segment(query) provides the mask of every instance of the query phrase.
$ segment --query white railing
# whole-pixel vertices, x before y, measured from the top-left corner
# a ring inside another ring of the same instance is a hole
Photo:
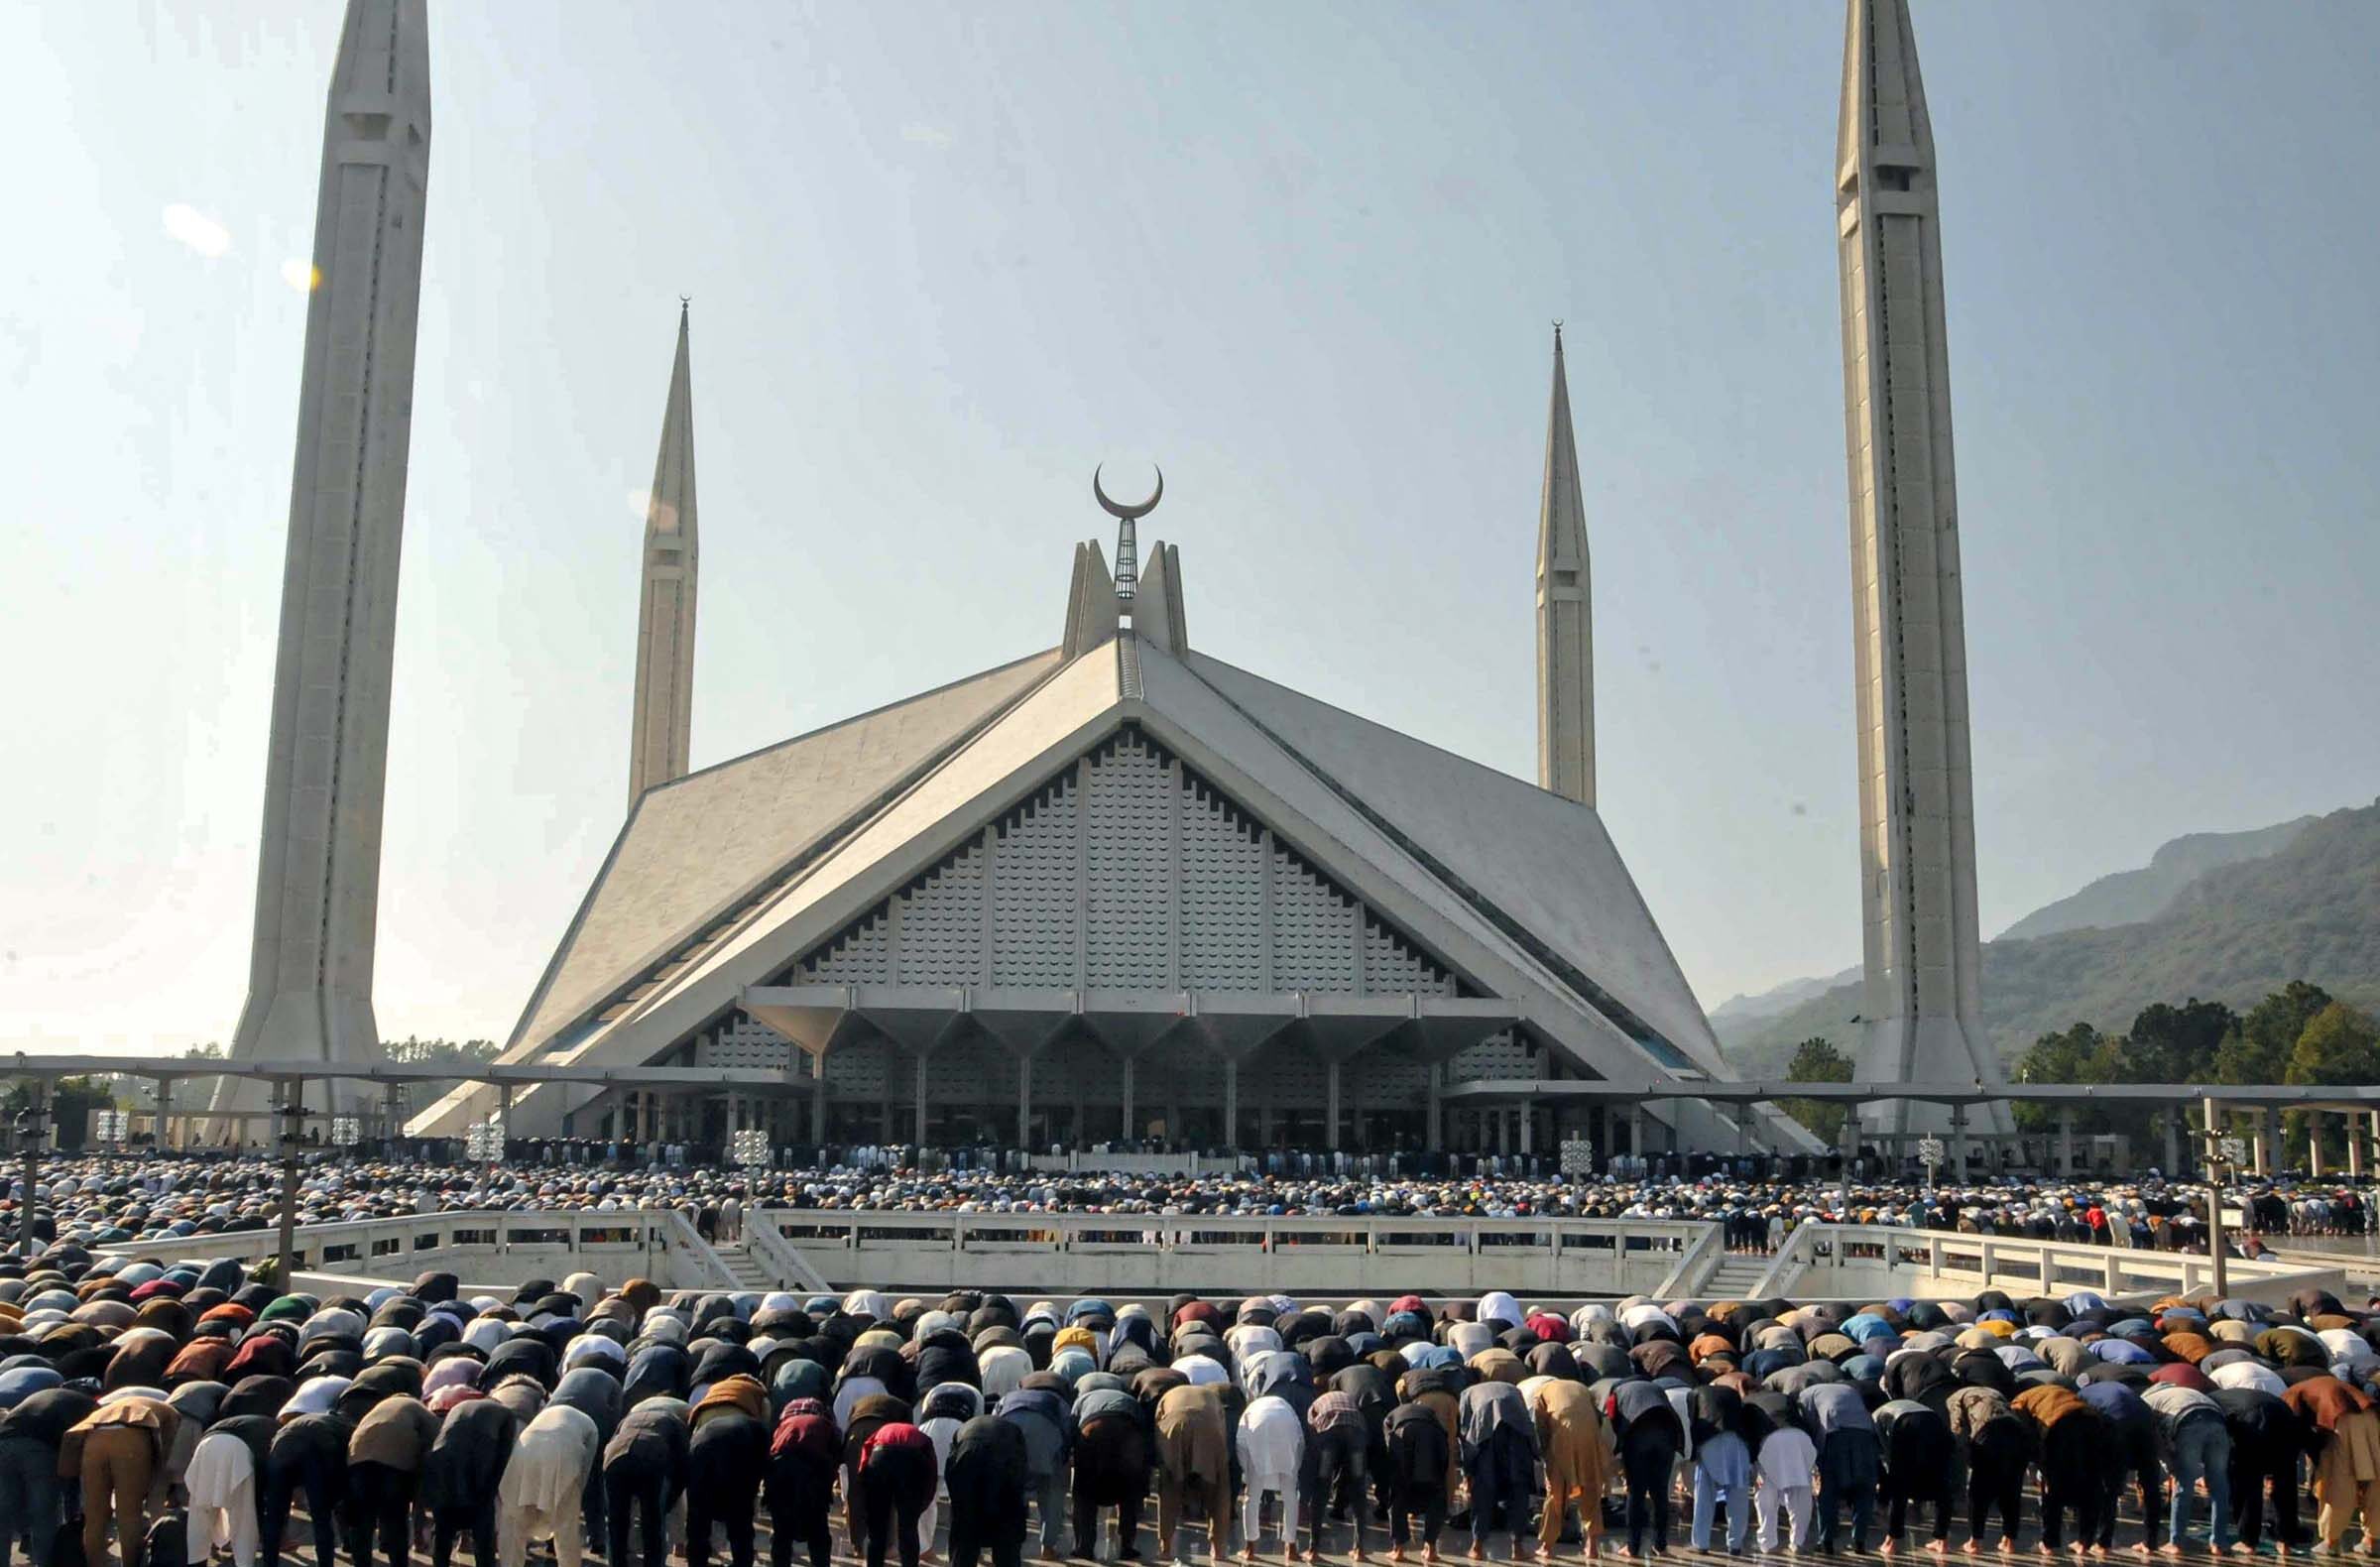
[[[766,1268],[798,1287],[813,1293],[834,1292],[826,1277],[781,1233],[771,1220],[771,1215],[760,1211],[748,1211],[744,1219],[743,1236],[747,1249],[758,1255]]]
[[[670,1263],[670,1276],[673,1287],[737,1291],[745,1287],[713,1246],[703,1239],[687,1216],[678,1210],[664,1210],[658,1214],[660,1234]]]
[[[1771,1257],[1765,1269],[1747,1294],[1750,1299],[1758,1300],[1784,1296],[1810,1266],[1815,1257],[1821,1231],[1832,1227],[1805,1223],[1795,1227],[1778,1251]]]
[[[2110,1297],[2197,1295],[2212,1291],[2214,1263],[2211,1258],[2087,1244],[1898,1229],[1893,1227],[1813,1225],[1813,1266],[1844,1279],[1871,1269],[1892,1276],[1926,1275],[1942,1288],[1969,1293],[1987,1288],[2059,1296],[2085,1289]],[[2338,1268],[2311,1267],[2301,1262],[2265,1262],[2231,1259],[2226,1264],[2227,1285],[2233,1295],[2275,1299],[2308,1285],[2336,1289],[2344,1283]]]
[[[1704,1224],[1671,1270],[1651,1292],[1657,1298],[1666,1300],[1700,1292],[1726,1254],[1723,1246],[1723,1226],[1716,1224]]]

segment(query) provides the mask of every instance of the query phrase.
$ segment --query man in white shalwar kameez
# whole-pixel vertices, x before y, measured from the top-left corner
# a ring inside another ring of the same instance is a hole
[[[197,1445],[182,1479],[188,1500],[185,1536],[188,1567],[202,1567],[216,1547],[229,1547],[237,1567],[253,1567],[260,1543],[253,1451],[238,1435],[220,1432],[204,1437]]]
[[[1299,1515],[1299,1477],[1305,1437],[1304,1423],[1294,1408],[1278,1396],[1269,1395],[1250,1401],[1238,1426],[1237,1445],[1244,1475],[1243,1560],[1253,1560],[1259,1547],[1262,1503],[1267,1492],[1278,1496],[1280,1510],[1280,1534],[1285,1560],[1294,1555]]]
[[[583,1493],[601,1443],[595,1422],[582,1411],[561,1404],[543,1408],[522,1431],[502,1477],[497,1498],[499,1557],[502,1567],[524,1567],[529,1545],[536,1540],[552,1539],[558,1567],[580,1567],[583,1545],[581,1510]]]

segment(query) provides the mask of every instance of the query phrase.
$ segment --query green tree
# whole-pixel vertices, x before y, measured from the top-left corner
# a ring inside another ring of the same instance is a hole
[[[2229,1084],[2268,1084],[2283,1081],[2299,1039],[2311,1020],[2331,1004],[2332,998],[2320,987],[2302,980],[2290,982],[2284,989],[2270,994],[2242,1019],[2239,1025],[2218,1049],[2210,1076],[2214,1082]]]
[[[2192,998],[2179,1008],[2159,1002],[2141,1011],[2134,1020],[2123,1055],[2123,1080],[2133,1082],[2187,1083],[2205,1080],[2224,1040],[2239,1025],[2240,1019],[2225,1005]]]
[[[1813,1036],[1802,1041],[1796,1048],[1787,1069],[1787,1081],[1803,1083],[1852,1081],[1853,1062],[1825,1036]],[[1798,1098],[1785,1101],[1780,1107],[1830,1146],[1837,1146],[1850,1108],[1843,1104]]]
[[[2309,1020],[2292,1053],[2285,1080],[2294,1084],[2356,1086],[2380,1080],[2380,1028],[2371,1017],[2343,1003],[2332,1002]]]

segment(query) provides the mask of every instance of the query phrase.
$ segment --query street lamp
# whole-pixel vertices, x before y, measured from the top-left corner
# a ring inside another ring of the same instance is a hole
[[[470,1123],[466,1130],[466,1155],[468,1160],[475,1163],[499,1163],[505,1154],[501,1124],[491,1117],[488,1121]]]
[[[354,1149],[362,1141],[362,1128],[360,1118],[352,1115],[336,1115],[331,1119],[330,1140],[333,1145],[343,1150],[345,1156],[352,1158]]]
[[[1559,1171],[1565,1177],[1588,1178],[1594,1174],[1594,1145],[1591,1140],[1583,1137],[1564,1140],[1559,1146]]]
[[[768,1131],[759,1127],[735,1131],[730,1138],[730,1154],[735,1163],[756,1174],[770,1167],[774,1160]]]
[[[2234,1134],[2210,1135],[2207,1160],[2208,1241],[2213,1292],[2218,1300],[2228,1297],[2227,1244],[2223,1232],[2223,1208],[2226,1182],[2224,1172],[2227,1168],[2235,1171],[2247,1154],[2246,1141]],[[2209,1135],[2218,1126],[2215,1100],[2208,1098],[2202,1101],[2203,1120]]]
[[[1940,1138],[1929,1134],[1920,1139],[1917,1145],[1918,1156],[1927,1168],[1927,1185],[1930,1190],[1936,1186],[1936,1172],[1947,1152],[1946,1145]]]

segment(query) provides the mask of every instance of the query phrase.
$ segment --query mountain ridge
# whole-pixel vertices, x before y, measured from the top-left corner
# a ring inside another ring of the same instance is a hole
[[[2003,1062],[2012,1060],[2042,1034],[2082,1022],[2119,1032],[2149,1004],[2201,998],[2243,1010],[2294,979],[2305,979],[2358,1005],[2380,1002],[2380,801],[2246,833],[2190,835],[2169,845],[2269,836],[2282,846],[2259,856],[2212,864],[2168,893],[2153,917],[2114,924],[2071,926],[2035,935],[2015,934],[2024,920],[1982,948],[1983,1027]],[[1799,1040],[1822,1035],[1855,1056],[1862,1000],[1859,976],[1854,970],[1842,981],[1776,1012],[1712,1019],[1731,1065],[1746,1077],[1779,1076]],[[2074,904],[2069,898],[2037,913]]]

